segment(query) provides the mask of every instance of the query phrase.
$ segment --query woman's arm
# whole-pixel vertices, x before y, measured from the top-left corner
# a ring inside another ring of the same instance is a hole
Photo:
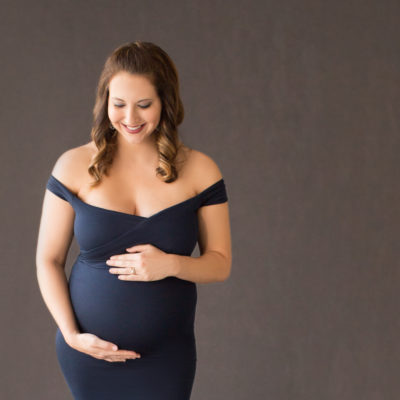
[[[181,279],[199,283],[205,283],[219,281],[223,281],[229,278],[231,271],[232,257],[229,206],[228,202],[205,205],[198,209],[198,226],[199,232],[198,241],[200,253],[200,257],[196,257],[176,255],[172,255],[173,275]],[[198,151],[193,152],[191,167],[194,175],[193,182],[202,182],[202,186],[197,189],[200,192],[212,184],[222,178],[222,174],[216,162],[210,156]]]
[[[36,257],[37,277],[41,293],[46,305],[67,342],[72,334],[80,332],[74,314],[70,298],[67,278],[65,272],[65,263],[68,251],[72,241],[73,235],[74,210],[68,202],[60,198],[53,193],[46,189],[42,210],[37,246]]]
[[[195,257],[170,254],[172,260],[171,265],[173,265],[172,271],[172,275],[182,279],[198,283],[209,283],[219,281],[223,281],[229,278],[231,270],[232,259],[231,248],[231,240],[228,202],[220,204],[208,205],[200,208],[198,211],[199,225],[199,236],[198,240],[201,257]]]
[[[229,278],[231,271],[232,257],[229,206],[228,202],[206,205],[199,208],[198,213],[199,232],[198,241],[200,253],[200,257],[194,257],[171,254],[172,275],[182,279],[198,283],[208,283],[212,282],[223,281]],[[191,167],[194,182],[202,182],[202,186],[197,189],[200,192],[222,178],[222,174],[216,162],[210,156],[198,151],[192,151]]]

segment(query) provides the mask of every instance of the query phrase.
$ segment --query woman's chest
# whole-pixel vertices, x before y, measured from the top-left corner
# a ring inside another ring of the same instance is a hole
[[[149,177],[135,178],[120,174],[111,173],[110,176],[102,177],[102,181],[96,186],[92,187],[87,183],[82,186],[78,194],[79,199],[88,204],[100,208],[106,209],[125,214],[135,215],[139,217],[148,218],[162,210],[169,208],[171,205],[178,204],[196,195],[191,183],[184,178],[180,178],[171,183],[167,183],[156,177]]]
[[[136,216],[104,209],[98,209],[92,206],[81,203],[75,209],[74,233],[81,250],[99,252],[99,255],[103,250],[149,243],[166,252],[190,255],[194,249],[198,238],[198,218],[195,197],[187,201],[165,209],[149,217]]]

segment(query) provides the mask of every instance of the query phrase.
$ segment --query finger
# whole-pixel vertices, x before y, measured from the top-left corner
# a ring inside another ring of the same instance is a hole
[[[119,258],[127,255],[125,254],[127,253],[123,253],[121,254],[116,254],[109,257],[109,259],[114,259]]]
[[[121,351],[119,355],[106,353],[102,352],[93,354],[94,353],[86,353],[97,359],[102,359],[115,362],[120,361],[124,362],[127,359],[135,359],[140,358],[140,355],[133,355],[125,354],[124,355],[125,351]]]
[[[121,267],[119,268],[110,268],[109,271],[110,273],[125,274],[134,274],[134,272],[135,270],[136,272],[136,267]]]
[[[133,356],[127,357],[126,356],[122,357],[115,357],[108,355],[103,355],[102,358],[109,361],[118,362],[124,362],[128,359],[132,359],[132,360],[140,358],[140,357]]]
[[[123,260],[121,261],[128,260],[135,260],[138,258],[139,254],[131,253],[124,253],[126,254],[116,255],[111,256],[107,259],[110,261],[118,261]]]
[[[116,267],[120,268],[131,267],[135,266],[136,268],[137,261],[136,259],[130,258],[125,258],[127,259],[108,260],[107,259],[106,264],[111,267]]]
[[[140,358],[140,355],[134,354],[125,354],[125,352],[117,354],[112,354],[105,352],[101,352],[96,354],[96,358],[111,360],[116,361],[124,361],[127,359],[135,359]]]
[[[119,358],[109,356],[107,355],[103,355],[101,358],[101,359],[112,362],[125,362],[126,360],[126,358],[117,357]]]
[[[126,275],[138,275],[137,268],[138,267],[129,266],[131,267],[127,267],[122,271],[121,269],[120,271],[121,275],[123,273]]]
[[[123,275],[118,275],[118,279],[130,281],[140,281],[142,280],[139,276],[138,274],[131,274],[127,275],[125,274],[121,274]]]
[[[131,357],[120,359],[116,359],[112,357],[106,357],[103,359],[111,362],[125,362],[129,359],[136,359],[139,357]]]
[[[109,269],[109,273],[115,274],[119,274],[123,272],[121,267],[117,268],[111,268]]]
[[[129,350],[117,349],[119,350],[102,349],[101,353],[104,355],[114,357],[126,357],[139,356],[140,358],[140,354],[137,352]]]
[[[120,356],[108,355],[104,355],[103,358],[106,359],[114,361],[126,361],[128,359],[135,359],[139,357],[134,356]]]
[[[125,267],[131,264],[132,260],[114,259],[108,259],[110,260],[106,260],[106,264],[110,266],[117,267]]]
[[[119,350],[112,354],[113,355],[115,354],[119,356],[129,357],[134,356],[139,356],[140,358],[140,354],[134,351],[124,350]]]

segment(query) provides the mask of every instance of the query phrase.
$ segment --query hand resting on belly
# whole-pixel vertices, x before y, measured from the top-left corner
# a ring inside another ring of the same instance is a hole
[[[128,350],[120,350],[114,343],[100,339],[98,336],[90,333],[76,333],[68,338],[68,345],[76,350],[80,351],[98,359],[103,359],[107,361],[114,362],[119,361],[124,362],[128,359],[134,359],[142,357],[138,353]]]

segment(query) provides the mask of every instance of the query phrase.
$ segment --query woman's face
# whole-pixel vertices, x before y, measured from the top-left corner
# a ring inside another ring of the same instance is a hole
[[[157,126],[160,120],[162,104],[155,88],[148,78],[142,75],[121,71],[113,76],[109,85],[108,115],[111,122],[121,136],[121,139],[130,143],[139,143],[147,140]]]

